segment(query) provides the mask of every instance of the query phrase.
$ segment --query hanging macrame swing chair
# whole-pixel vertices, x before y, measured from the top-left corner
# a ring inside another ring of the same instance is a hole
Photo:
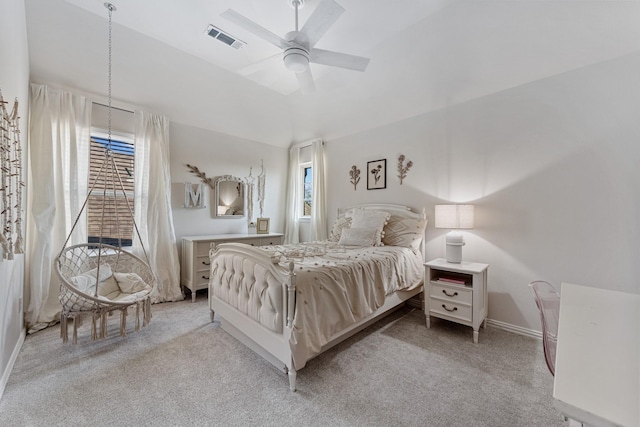
[[[111,3],[105,3],[109,13],[109,134],[102,165],[91,186],[83,205],[55,262],[55,269],[61,281],[59,298],[62,305],[62,311],[60,320],[62,341],[68,343],[68,328],[70,321],[73,325],[73,343],[77,344],[77,333],[83,317],[90,316],[92,321],[91,336],[93,340],[107,337],[107,317],[120,311],[120,336],[126,336],[126,320],[129,309],[135,307],[136,311],[135,331],[139,331],[142,318],[142,326],[146,326],[151,319],[151,292],[156,285],[156,279],[149,265],[149,259],[145,249],[114,157],[111,138],[111,12],[116,9]],[[122,248],[122,240],[118,236],[118,247],[103,242],[105,231],[105,220],[109,215],[109,222],[115,225],[115,231],[120,237],[120,227],[116,198],[125,202],[137,237],[141,245],[146,261]],[[67,246],[95,188],[102,188],[100,235],[98,242],[91,242]],[[112,201],[113,212],[108,212],[108,199]]]

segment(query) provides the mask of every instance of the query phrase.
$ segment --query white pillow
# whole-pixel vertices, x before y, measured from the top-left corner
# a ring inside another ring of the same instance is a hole
[[[100,266],[99,276],[100,274],[99,280],[95,280],[98,273],[97,268],[87,271],[77,276],[71,277],[71,281],[78,290],[85,293],[89,294],[93,294],[95,291],[96,282],[100,283],[103,282],[112,276],[112,271],[110,265],[106,264]]]
[[[376,235],[378,234],[376,228],[345,228],[342,232],[339,242],[339,244],[347,246],[374,246]]]
[[[122,293],[127,293],[132,294],[146,289],[147,285],[140,276],[135,273],[122,273],[116,272],[112,275],[114,275],[116,281]]]
[[[351,228],[372,228],[376,230],[376,235],[374,239],[374,246],[383,246],[382,239],[384,235],[383,229],[390,215],[388,212],[383,211],[359,208],[355,210],[352,219]]]

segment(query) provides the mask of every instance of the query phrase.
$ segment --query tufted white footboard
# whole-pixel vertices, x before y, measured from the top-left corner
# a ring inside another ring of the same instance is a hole
[[[209,303],[212,322],[215,313],[220,314],[222,327],[289,375],[291,390],[295,390],[295,370],[293,366],[289,341],[295,308],[295,276],[292,263],[287,270],[272,260],[268,253],[248,245],[237,243],[226,243],[217,245],[211,244],[210,261]]]

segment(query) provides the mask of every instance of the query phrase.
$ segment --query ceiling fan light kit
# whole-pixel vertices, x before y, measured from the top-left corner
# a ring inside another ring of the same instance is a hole
[[[293,47],[285,50],[283,54],[283,60],[286,68],[291,71],[298,73],[303,72],[309,67],[309,56],[308,51],[301,47]]]
[[[313,92],[315,88],[309,64],[314,63],[364,72],[369,62],[368,58],[314,48],[315,45],[344,12],[344,8],[333,0],[322,0],[300,30],[298,30],[298,10],[304,6],[304,0],[287,0],[288,4],[295,9],[295,30],[289,33],[283,38],[277,35],[236,12],[230,9],[222,13],[223,17],[245,30],[282,49],[284,65],[287,69],[295,73],[301,89],[303,93]]]

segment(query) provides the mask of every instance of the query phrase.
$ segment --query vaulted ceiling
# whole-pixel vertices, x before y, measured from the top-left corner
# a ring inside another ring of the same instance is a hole
[[[294,29],[294,11],[286,0],[111,0],[118,10],[113,13],[113,99],[164,114],[174,121],[286,148],[291,142],[319,137],[333,139],[432,111],[640,50],[640,3],[627,1],[445,0],[336,0],[346,10],[319,42],[316,47],[372,58],[365,73],[311,64],[317,90],[311,94],[300,93],[294,74],[286,70],[279,57],[279,49],[219,16],[229,7],[280,36]],[[107,12],[102,0],[26,0],[28,39],[32,79],[103,96],[107,93]],[[205,30],[211,23],[248,44],[238,51],[206,35]],[[321,0],[307,0],[299,15],[302,26]]]

